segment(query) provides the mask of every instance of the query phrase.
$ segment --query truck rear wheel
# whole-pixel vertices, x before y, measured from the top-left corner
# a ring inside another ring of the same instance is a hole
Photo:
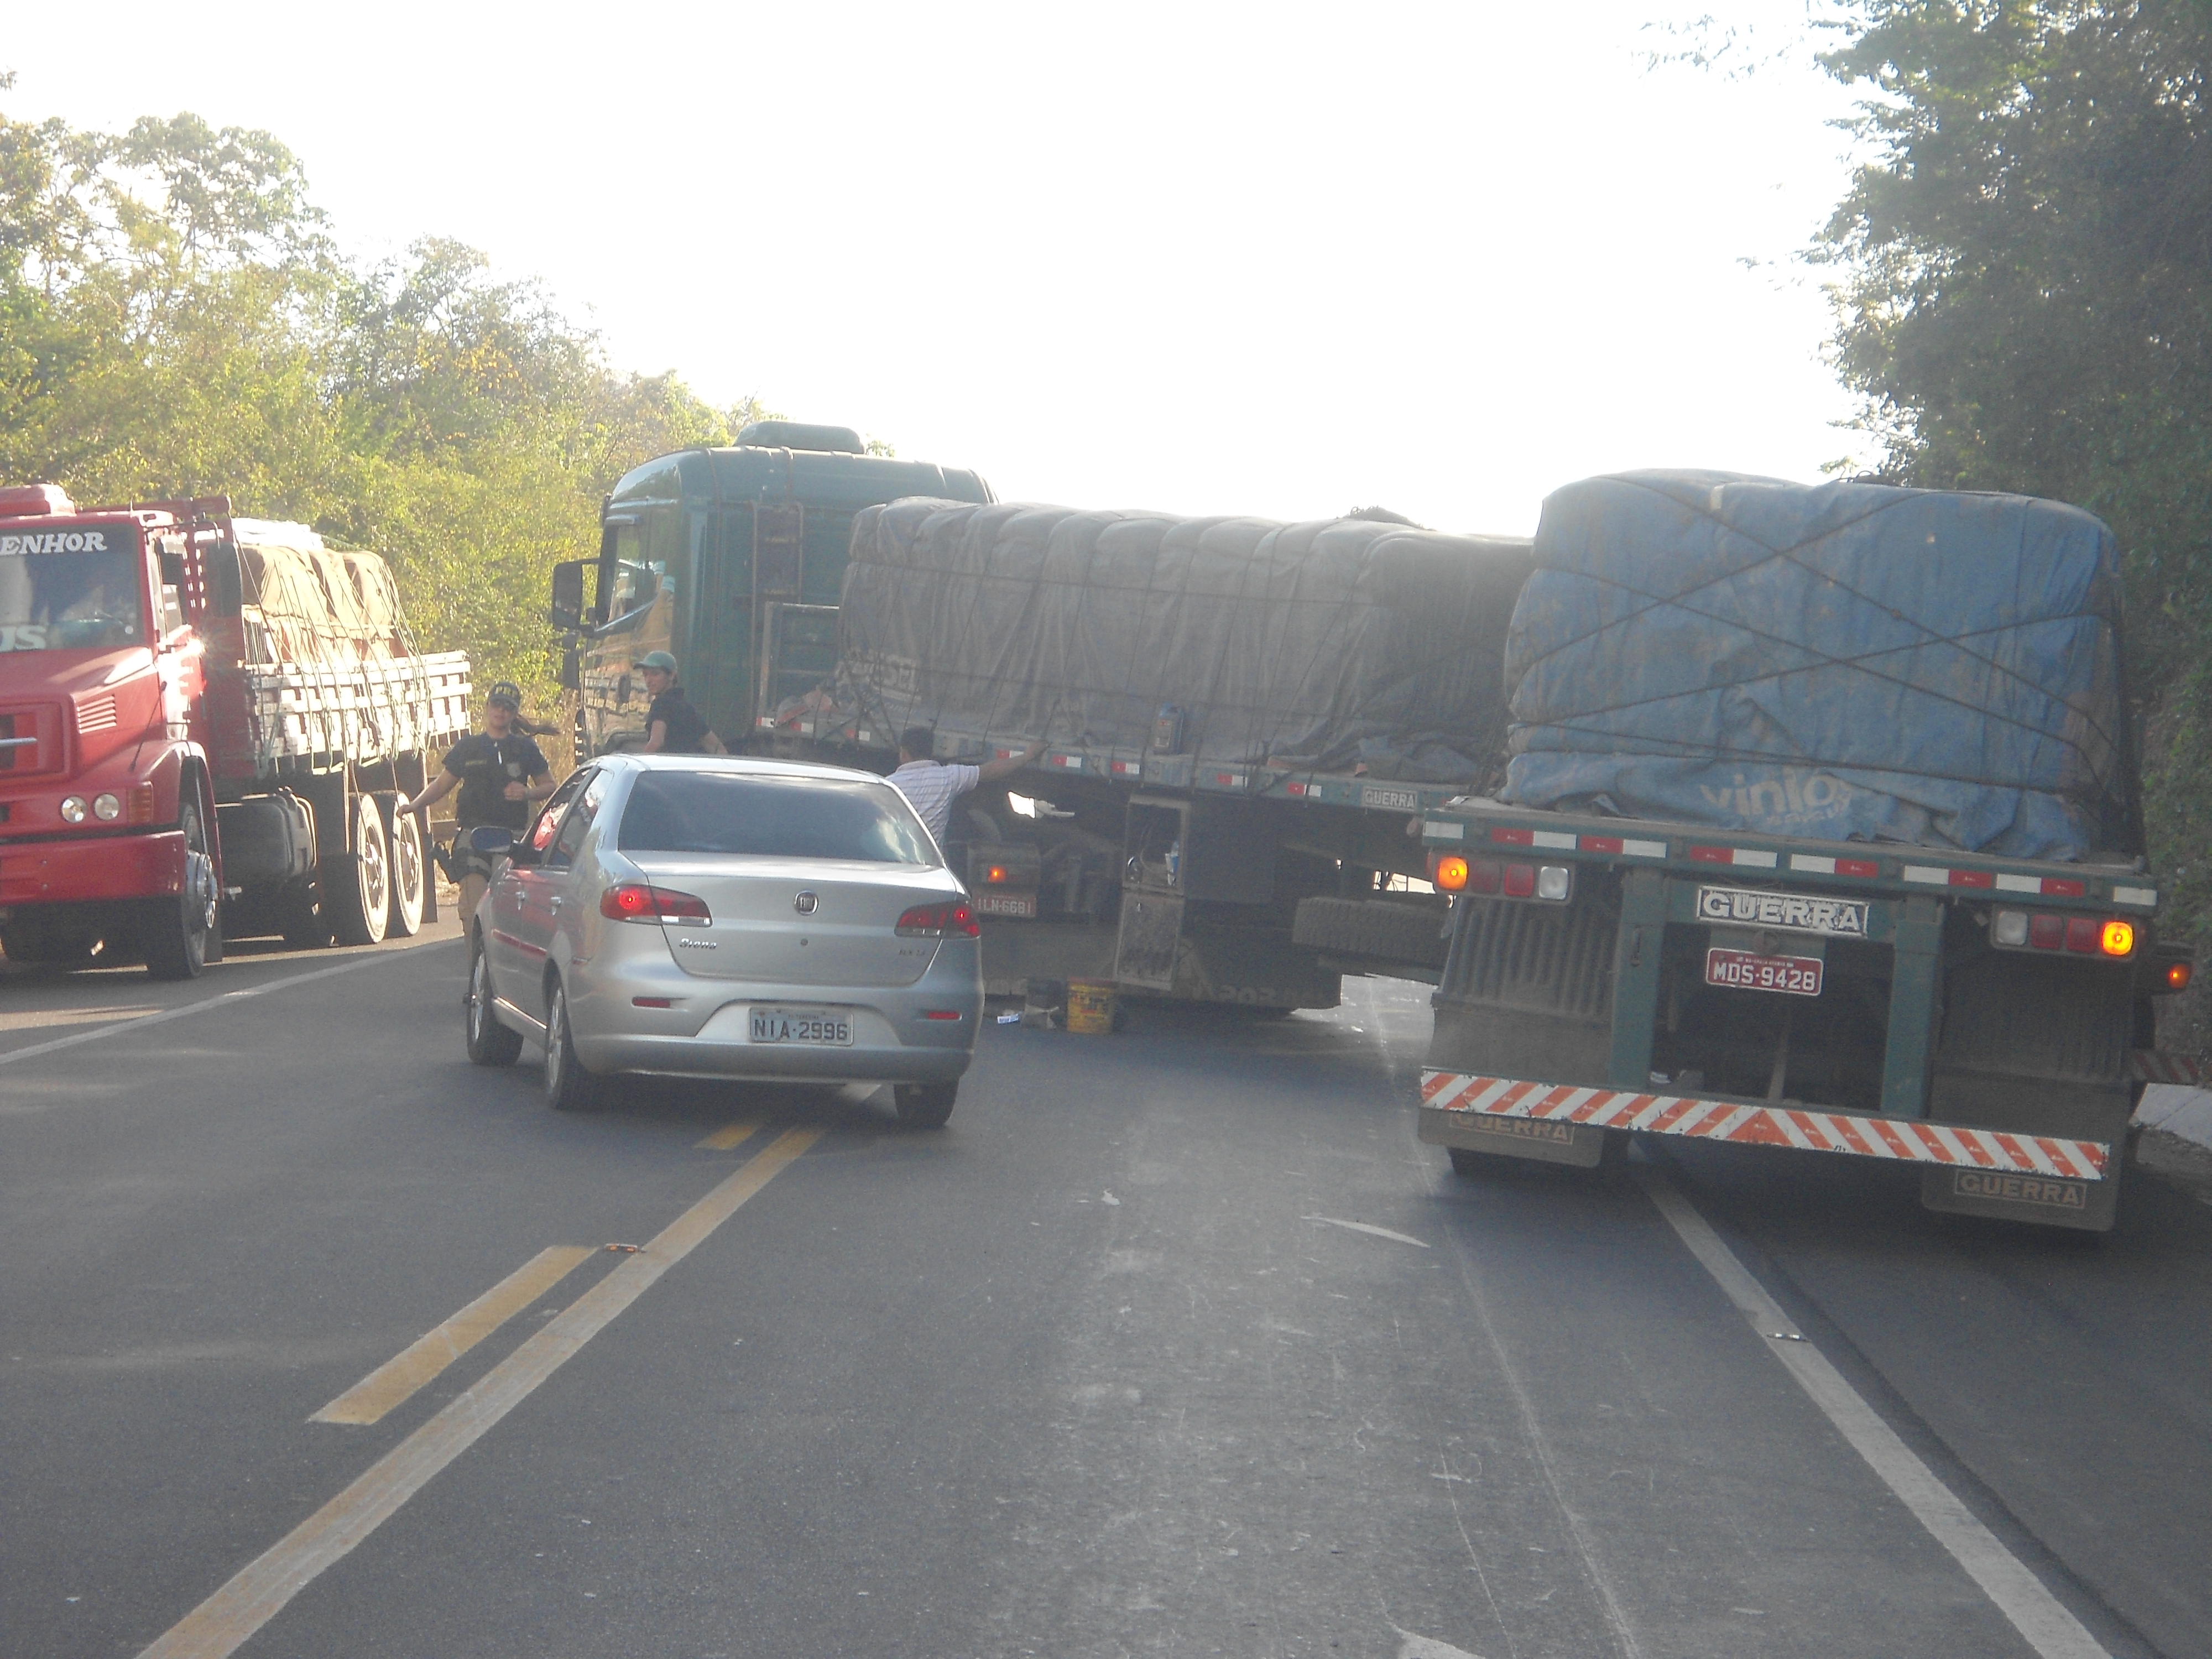
[[[391,904],[391,866],[383,817],[372,795],[356,795],[349,811],[349,849],[346,854],[324,861],[320,867],[322,906],[338,944],[351,945],[376,944],[386,937]]]
[[[376,792],[373,798],[385,831],[389,855],[389,896],[386,937],[410,938],[419,931],[424,918],[428,867],[419,818],[414,814],[397,811],[397,792]]]
[[[180,804],[179,822],[185,844],[183,890],[179,896],[146,901],[140,921],[141,945],[149,977],[167,981],[196,978],[204,969],[216,921],[218,895],[206,831],[198,801],[188,792]]]

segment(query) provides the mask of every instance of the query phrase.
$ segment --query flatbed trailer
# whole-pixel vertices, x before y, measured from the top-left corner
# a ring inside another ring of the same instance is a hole
[[[1436,1030],[1421,1085],[1419,1138],[1448,1148],[1463,1174],[1498,1156],[1594,1166],[1636,1134],[1902,1163],[1919,1169],[1923,1204],[1937,1210],[2100,1231],[2113,1225],[2130,1113],[2142,1080],[2180,1069],[2154,1049],[2154,999],[2188,985],[2191,950],[2158,939],[2159,890],[2141,863],[2059,863],[1887,843],[1844,842],[1520,807],[1468,796],[1423,812],[1420,836],[1437,886],[1455,895],[1451,946],[1435,998]]]

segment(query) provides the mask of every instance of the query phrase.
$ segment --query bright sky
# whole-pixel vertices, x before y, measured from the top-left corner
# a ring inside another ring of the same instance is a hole
[[[272,131],[298,152],[343,243],[373,256],[435,233],[485,249],[501,275],[539,276],[625,369],[673,369],[717,403],[752,392],[794,417],[854,425],[913,457],[980,469],[1003,498],[1304,518],[1382,502],[1437,528],[1527,532],[1548,489],[1601,470],[1682,464],[1806,478],[1854,448],[1848,401],[1820,358],[1830,325],[1817,275],[1795,260],[1842,191],[1844,95],[1799,54],[1742,80],[1644,60],[1672,44],[1644,24],[1718,10],[1777,43],[1802,31],[1804,0],[1628,5],[1007,5],[430,6],[399,0],[370,9],[191,3],[9,9],[0,63],[20,76],[0,110],[106,129],[177,110]]]

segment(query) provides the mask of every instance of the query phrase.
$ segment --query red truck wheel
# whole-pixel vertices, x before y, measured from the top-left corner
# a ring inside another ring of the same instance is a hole
[[[349,850],[347,854],[324,861],[320,867],[323,907],[338,943],[350,946],[382,942],[389,924],[391,875],[389,849],[382,816],[372,795],[355,796],[349,810]]]
[[[179,822],[186,846],[184,890],[178,897],[147,900],[141,925],[141,945],[149,976],[156,980],[179,981],[197,977],[203,970],[216,918],[216,896],[213,864],[198,801],[187,795],[180,804]]]
[[[377,792],[374,797],[386,833],[389,858],[389,890],[386,938],[410,938],[419,931],[424,918],[428,867],[420,820],[416,815],[395,811],[398,795],[393,792]]]

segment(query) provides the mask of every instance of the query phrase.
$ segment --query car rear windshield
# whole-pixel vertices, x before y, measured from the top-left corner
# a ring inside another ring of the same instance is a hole
[[[631,790],[619,828],[618,846],[624,852],[702,853],[934,866],[939,861],[926,833],[902,797],[889,786],[827,779],[776,778],[719,771],[653,770],[641,775]]]

